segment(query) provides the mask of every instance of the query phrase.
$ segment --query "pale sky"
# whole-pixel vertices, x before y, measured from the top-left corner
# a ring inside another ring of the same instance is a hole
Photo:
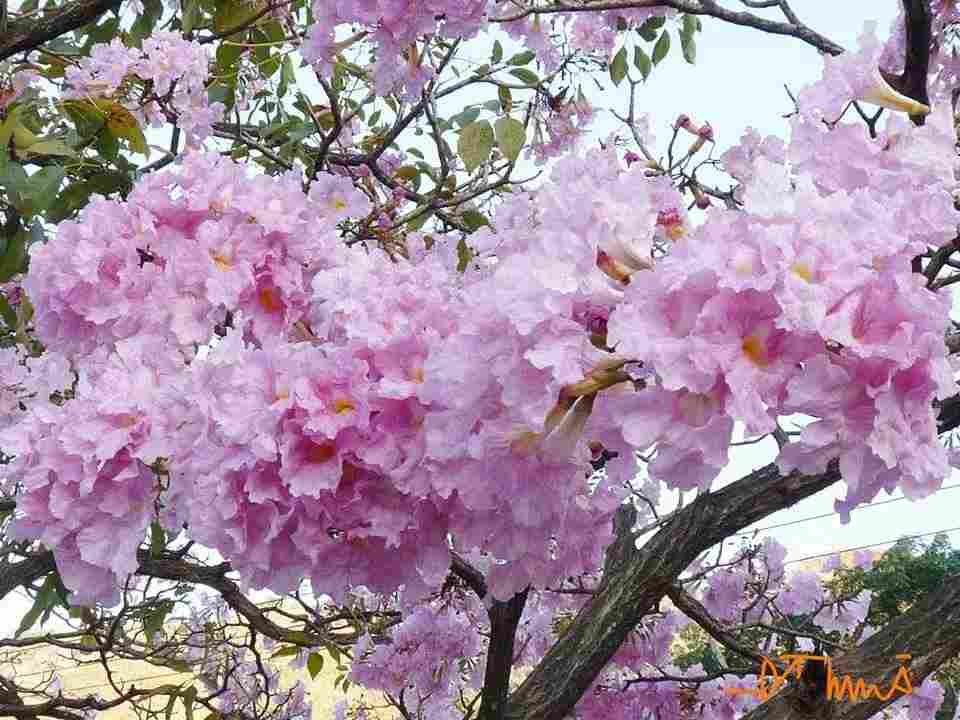
[[[640,94],[638,109],[651,115],[653,133],[662,141],[668,138],[669,125],[681,112],[689,115],[697,122],[709,121],[714,129],[720,151],[737,140],[748,125],[765,134],[784,134],[786,125],[781,116],[792,108],[783,86],[785,82],[793,91],[818,78],[821,65],[817,51],[797,40],[766,35],[754,30],[735,27],[705,18],[702,31],[697,38],[697,65],[690,66],[681,59],[675,32],[670,56],[656,68]],[[788,561],[838,549],[892,540],[898,537],[958,526],[959,489],[943,491],[923,501],[905,501],[854,511],[851,524],[842,526],[837,515],[767,532],[789,548]],[[793,7],[803,21],[845,47],[853,49],[865,19],[877,20],[880,34],[885,35],[898,9],[898,0],[794,0]],[[832,512],[834,498],[842,496],[842,484],[762,521],[760,527]],[[731,466],[722,474],[723,483],[771,461],[774,447],[772,439],[758,445],[733,450]],[[1,604],[0,633],[11,633],[30,604],[22,597],[11,595]],[[626,135],[618,120],[608,114],[600,114],[594,126],[594,137],[605,137],[614,130]],[[627,107],[609,92],[600,97],[596,92],[587,94],[597,106]],[[489,48],[490,40],[479,39],[476,46]],[[151,142],[166,143],[166,137],[153,135]],[[956,476],[945,481],[945,485],[959,482]],[[960,534],[952,534],[951,539],[960,543]],[[617,92],[624,93],[626,83]]]

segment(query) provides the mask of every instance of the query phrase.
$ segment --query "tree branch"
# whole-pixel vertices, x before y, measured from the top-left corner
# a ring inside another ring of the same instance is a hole
[[[28,52],[47,42],[96,20],[101,15],[110,10],[118,10],[123,0],[75,0],[42,17],[27,20],[9,21],[7,31],[0,40],[0,60],[6,59],[20,52]]]
[[[832,485],[840,479],[838,463],[833,460],[825,473],[811,476],[794,472],[784,477],[772,463],[717,491],[702,495],[690,505],[673,515],[642,548],[632,553],[628,552],[629,532],[615,542],[625,546],[613,551],[599,590],[581,610],[566,633],[548,652],[510,699],[507,715],[512,720],[562,720],[573,708],[642,617],[667,594],[681,573],[703,552],[730,535],[779,510],[783,509]],[[960,425],[960,396],[953,396],[941,403],[937,429],[942,433]]]
[[[929,106],[928,85],[929,64],[932,38],[932,17],[928,0],[903,0],[906,36],[906,52],[903,73],[895,75],[881,70],[882,75],[891,86],[900,93]],[[910,116],[915,125],[924,125],[924,115]]]
[[[674,9],[688,14],[710,16],[732,24],[749,27],[773,34],[793,37],[799,39],[828,54],[839,55],[845,51],[842,47],[803,24],[791,22],[787,23],[772,20],[746,12],[730,10],[721,6],[714,0],[608,0],[599,2],[586,2],[576,5],[559,1],[552,5],[540,7],[530,7],[506,16],[491,18],[491,22],[507,23],[522,19],[528,16],[559,13],[590,12],[662,7]]]
[[[478,715],[479,720],[500,720],[504,717],[514,656],[516,633],[528,595],[528,589],[517,594],[510,600],[506,602],[495,601],[488,612],[491,625],[491,634],[488,649],[481,703]]]

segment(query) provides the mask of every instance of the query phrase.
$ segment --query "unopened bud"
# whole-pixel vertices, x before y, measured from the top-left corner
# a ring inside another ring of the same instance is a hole
[[[702,210],[711,206],[711,200],[702,190],[698,185],[694,184],[691,187],[695,200],[696,207]]]
[[[635,153],[631,151],[628,151],[625,156],[625,160],[628,167],[630,167],[632,164],[641,160],[640,156]]]

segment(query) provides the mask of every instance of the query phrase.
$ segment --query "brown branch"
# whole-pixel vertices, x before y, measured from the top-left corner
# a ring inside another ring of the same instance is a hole
[[[673,584],[667,591],[667,595],[677,608],[688,617],[693,620],[708,634],[727,648],[735,653],[752,661],[758,669],[762,666],[763,657],[753,649],[741,644],[734,633],[728,630],[712,616],[700,602],[681,587]]]
[[[218,592],[224,600],[233,610],[246,619],[252,629],[275,640],[305,647],[309,647],[326,644],[326,638],[282,627],[270,620],[258,606],[246,597],[235,582],[225,576],[232,570],[228,562],[213,566],[200,565],[169,555],[162,555],[158,558],[153,557],[148,550],[142,549],[138,551],[139,568],[136,573],[167,580],[204,585]]]
[[[929,106],[929,98],[927,89],[932,38],[932,16],[928,0],[903,0],[906,36],[906,53],[903,72],[897,76],[881,70],[882,75],[893,88],[902,94]],[[924,115],[910,116],[915,125],[924,125]]]
[[[919,601],[911,610],[895,619],[859,646],[831,661],[831,674],[839,683],[845,675],[879,686],[884,695],[891,688],[900,666],[896,654],[910,654],[909,669],[912,686],[916,687],[943,663],[960,653],[960,575],[955,574],[945,580],[939,589]],[[742,720],[807,720],[826,718],[833,720],[867,720],[898,698],[897,693],[885,701],[874,698],[853,702],[848,699],[830,701],[827,695],[828,676],[824,673],[823,687],[790,686],[746,715]]]
[[[516,633],[528,595],[528,589],[517,594],[507,602],[495,601],[488,612],[491,625],[491,634],[488,649],[481,703],[478,715],[479,720],[500,720],[504,717],[514,656]]]
[[[492,18],[491,22],[507,23],[522,19],[528,16],[559,13],[592,12],[660,7],[673,9],[689,14],[713,17],[732,24],[749,27],[773,34],[797,38],[828,54],[837,55],[844,52],[843,48],[827,38],[802,24],[791,22],[786,23],[772,20],[746,12],[736,11],[722,7],[713,0],[608,0],[574,5],[564,2],[558,2],[550,6],[538,7],[530,7],[507,16]]]
[[[812,476],[793,473],[783,477],[773,463],[716,492],[705,494],[675,515],[642,548],[611,564],[596,595],[584,606],[562,638],[554,645],[511,698],[507,717],[528,720],[561,720],[566,717],[644,615],[661,600],[684,570],[703,552],[730,535],[779,510],[783,509],[836,483],[840,478],[838,463],[834,460],[825,473]]]
[[[675,513],[641,549],[630,552],[634,536],[626,532],[620,533],[608,552],[608,561],[600,588],[581,610],[566,633],[548,652],[511,698],[506,717],[518,720],[561,720],[568,715],[635,626],[670,590],[681,573],[703,552],[730,535],[779,510],[783,509],[832,485],[840,479],[838,463],[833,460],[825,473],[811,476],[793,473],[784,477],[772,463],[717,491],[702,495],[690,505]],[[942,433],[960,426],[960,396],[953,396],[941,403],[937,429]]]
[[[16,588],[33,583],[56,569],[53,552],[47,551],[29,557],[19,563],[0,563],[0,601]]]
[[[35,49],[47,42],[90,23],[109,10],[118,10],[122,0],[75,0],[42,17],[25,20],[9,21],[7,32],[0,40],[0,60],[6,59],[20,52],[27,52]]]

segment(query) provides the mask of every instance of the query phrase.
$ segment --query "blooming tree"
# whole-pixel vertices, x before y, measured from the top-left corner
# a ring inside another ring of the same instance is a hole
[[[364,686],[406,718],[837,718],[953,716],[957,700],[937,679],[960,650],[960,579],[954,574],[905,603],[901,616],[873,626],[866,587],[784,569],[785,549],[770,541],[715,559],[710,551],[755,522],[842,481],[839,515],[897,489],[913,500],[937,492],[955,461],[949,434],[959,424],[950,287],[958,278],[956,8],[951,0],[906,0],[889,34],[867,20],[856,48],[844,49],[803,23],[786,0],[577,2],[462,0],[69,1],[44,7],[29,1],[0,15],[0,183],[3,189],[1,444],[6,495],[0,597],[24,585],[36,599],[20,630],[61,612],[71,630],[1,642],[16,648],[44,642],[107,663],[117,656],[195,672],[196,682],[145,691],[110,678],[114,698],[77,697],[66,687],[3,678],[0,714],[71,719],[127,703],[148,714],[181,703],[225,717],[299,718],[309,711],[302,687],[284,688],[265,659],[291,655],[314,675],[327,657],[345,658],[341,683]],[[785,139],[750,132],[721,147],[707,118],[648,118],[635,112],[644,81],[662,62],[695,62],[697,33],[706,22],[733,23],[806,44],[824,60],[821,79],[796,93]],[[749,695],[767,654],[798,649],[829,651],[835,671],[887,685],[907,667],[913,693],[833,702],[822,677],[807,669],[768,699]],[[597,144],[584,141],[595,112],[584,85],[599,76],[622,88],[621,131]],[[773,461],[735,482],[720,484],[732,446],[764,441]],[[704,649],[697,662],[677,664],[676,645],[696,639]],[[288,604],[257,606],[248,595],[263,588],[288,597]],[[664,515],[664,489],[697,496]],[[341,716],[362,718],[372,707],[344,702]]]

